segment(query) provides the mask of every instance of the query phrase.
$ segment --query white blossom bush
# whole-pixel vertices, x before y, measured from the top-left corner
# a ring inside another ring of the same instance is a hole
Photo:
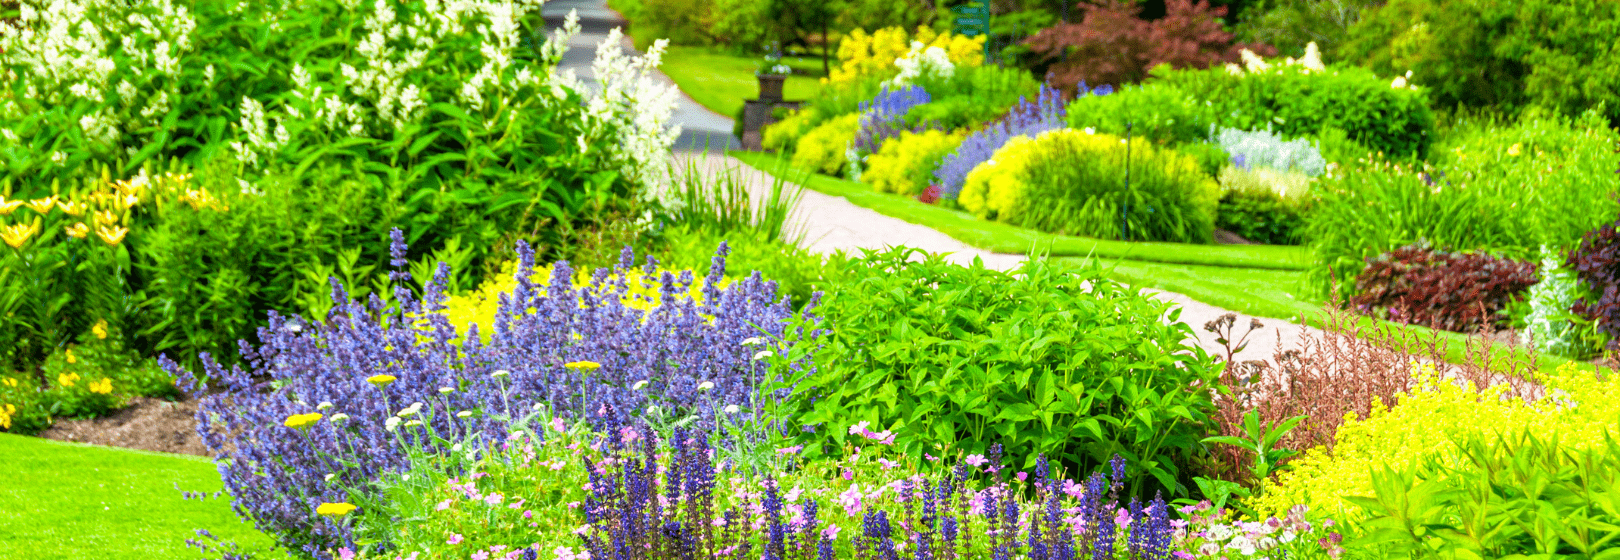
[[[613,37],[599,48],[595,74],[605,86],[596,91],[555,70],[578,21],[530,48],[538,0],[425,0],[403,4],[393,0],[199,0],[194,2],[97,0],[23,0],[16,28],[0,25],[0,174],[21,197],[49,192],[52,184],[96,177],[104,165],[120,176],[151,160],[195,165],[214,157],[234,157],[247,181],[273,172],[301,175],[314,165],[347,165],[381,183],[401,187],[407,200],[420,200],[414,193],[452,193],[454,203],[484,203],[483,211],[517,210],[530,224],[568,222],[602,200],[649,200],[662,184],[667,153],[677,131],[669,126],[675,91],[647,77],[660,60],[661,44],[644,57],[624,57]]]
[[[937,46],[927,46],[918,41],[912,41],[907,54],[895,60],[895,65],[900,71],[898,75],[884,84],[891,90],[899,90],[926,80],[944,80],[953,77],[955,73],[955,65],[951,62],[947,51]]]

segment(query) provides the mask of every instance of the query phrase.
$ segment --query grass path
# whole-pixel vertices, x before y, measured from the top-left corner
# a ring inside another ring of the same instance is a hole
[[[77,444],[0,433],[0,558],[41,560],[93,558],[102,559],[159,559],[200,557],[198,551],[184,544],[201,527],[227,541],[237,540],[245,550],[266,549],[272,544],[271,538],[239,520],[230,507],[228,497],[212,498],[223,485],[213,464],[208,458],[147,452]],[[180,490],[209,493],[206,499],[183,500]],[[281,554],[258,556],[262,558],[282,558]]]

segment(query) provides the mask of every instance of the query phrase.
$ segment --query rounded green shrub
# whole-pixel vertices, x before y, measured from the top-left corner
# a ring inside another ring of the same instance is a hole
[[[873,185],[876,190],[914,196],[923,192],[933,178],[933,174],[945,157],[957,149],[967,134],[965,130],[949,133],[939,130],[929,130],[921,133],[904,131],[897,137],[886,140],[878,152],[867,159],[867,169],[862,172],[860,181]]]
[[[837,174],[847,163],[847,152],[859,128],[860,113],[850,113],[826,121],[808,132],[800,139],[791,161],[794,166],[829,174]]]

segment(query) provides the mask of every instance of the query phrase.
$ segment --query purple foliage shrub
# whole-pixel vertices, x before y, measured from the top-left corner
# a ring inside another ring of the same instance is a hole
[[[963,186],[967,175],[977,166],[987,160],[1010,139],[1019,136],[1033,136],[1045,131],[1066,127],[1065,110],[1066,102],[1059,91],[1044,84],[1036,101],[1032,103],[1023,97],[1005,118],[969,135],[955,152],[947,156],[934,174],[943,198],[955,199]],[[1095,94],[1104,95],[1111,91],[1098,89]],[[1086,91],[1082,83],[1081,91]]]
[[[419,301],[405,287],[403,236],[393,231],[393,306],[374,296],[368,302],[350,300],[334,279],[334,308],[324,323],[309,323],[272,312],[256,346],[238,342],[246,365],[226,369],[206,354],[201,356],[208,386],[190,371],[164,356],[162,363],[201,403],[198,431],[215,458],[236,511],[290,547],[320,558],[323,551],[353,544],[348,527],[313,512],[320,503],[350,501],[343,488],[363,488],[380,474],[408,467],[407,447],[442,453],[457,440],[493,440],[505,437],[530,410],[549,405],[562,417],[586,419],[597,433],[614,433],[633,422],[652,399],[696,413],[700,430],[711,427],[726,404],[747,404],[767,369],[744,342],[752,337],[779,341],[792,308],[758,273],[718,290],[728,249],[722,244],[709,272],[701,303],[683,296],[693,280],[691,272],[660,275],[660,304],[645,312],[625,305],[626,281],[599,268],[589,285],[575,289],[567,262],[556,263],[549,287],[533,284],[534,251],[520,241],[516,289],[503,297],[487,344],[474,328],[459,334],[442,313],[448,268],[443,264]],[[419,408],[409,419],[423,422],[442,438],[427,439],[420,430],[397,430],[397,409]],[[319,412],[326,418],[300,430],[285,425],[290,416]],[[599,369],[564,366],[577,360],[599,363]],[[620,271],[634,265],[628,247],[621,258]],[[714,384],[700,396],[699,383]],[[648,258],[649,275],[657,264]]]
[[[931,95],[922,86],[912,86],[892,91],[885,86],[873,99],[860,104],[861,119],[859,128],[854,139],[854,147],[857,153],[862,155],[876,153],[886,139],[896,136],[903,130],[907,130],[903,125],[905,116],[912,108],[931,102]],[[920,127],[913,132],[922,132]]]

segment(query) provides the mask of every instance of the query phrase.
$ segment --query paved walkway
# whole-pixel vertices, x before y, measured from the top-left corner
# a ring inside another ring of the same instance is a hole
[[[974,248],[933,229],[888,216],[854,205],[845,199],[806,189],[794,216],[794,226],[805,229],[804,246],[817,254],[892,246],[910,246],[937,253],[948,253],[951,261],[966,264],[977,256],[990,267],[1005,270],[1017,267],[1025,256],[993,253]],[[678,98],[674,122],[682,125],[683,131],[675,146],[678,159],[698,157],[699,168],[709,174],[727,172],[740,174],[756,193],[766,192],[772,178],[723,154],[724,149],[737,147],[737,140],[731,136],[732,120],[701,106],[684,94]],[[583,81],[595,78],[590,68],[597,46],[613,27],[626,25],[623,16],[606,7],[604,0],[549,0],[542,9],[549,28],[559,26],[570,10],[578,10],[582,32],[573,40],[560,68],[573,68]],[[1267,359],[1279,348],[1296,348],[1301,335],[1310,328],[1275,319],[1260,319],[1266,328],[1255,332],[1240,359]],[[1223,352],[1214,334],[1204,331],[1203,325],[1229,312],[1173,292],[1154,291],[1159,298],[1182,307],[1181,321],[1191,325],[1200,346],[1217,355]],[[1237,325],[1248,325],[1251,316],[1239,315]],[[634,51],[628,37],[622,43],[622,49]],[[654,78],[673,84],[661,72]],[[698,153],[707,145],[709,153]]]

